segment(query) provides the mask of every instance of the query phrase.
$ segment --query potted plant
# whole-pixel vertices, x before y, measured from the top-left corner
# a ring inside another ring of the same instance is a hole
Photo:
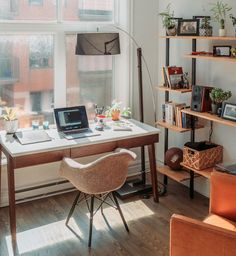
[[[222,2],[224,1],[217,1],[213,6],[211,10],[211,11],[213,15],[213,19],[217,22],[219,23],[220,27],[219,32],[219,36],[222,37],[226,36],[226,33],[225,24],[227,13],[233,8],[228,5],[229,4]]]
[[[8,134],[11,134],[16,132],[18,128],[18,120],[16,114],[16,109],[14,108],[10,108],[6,107],[4,110],[5,112],[6,113],[2,115],[3,119],[4,119],[4,123],[5,129]]]
[[[230,18],[232,22],[233,26],[235,30],[235,37],[236,35],[236,17],[232,14],[230,14]]]
[[[108,108],[105,114],[106,114],[107,117],[111,117],[113,121],[118,121],[120,119],[121,107],[122,102],[118,102],[115,100],[113,100],[112,105],[113,106],[109,107]]]
[[[199,34],[200,36],[204,36],[208,37],[212,36],[213,32],[213,29],[210,23],[211,19],[210,17],[204,17],[202,20],[202,22],[199,30]]]
[[[158,14],[161,16],[162,20],[163,27],[166,29],[167,35],[171,36],[175,36],[177,33],[177,29],[176,24],[174,19],[173,21],[174,13],[175,12],[171,12],[170,6],[172,5],[170,4],[168,4],[165,11]]]
[[[210,97],[212,101],[212,112],[213,114],[217,114],[218,113],[218,109],[222,107],[223,100],[224,101],[225,101],[229,99],[232,95],[231,91],[223,91],[222,89],[218,88],[213,88],[210,94]]]

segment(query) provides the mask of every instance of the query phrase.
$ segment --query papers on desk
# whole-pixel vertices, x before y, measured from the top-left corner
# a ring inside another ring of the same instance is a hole
[[[16,132],[14,136],[15,136],[22,145],[38,143],[42,142],[51,141],[51,139],[47,133],[46,131],[42,130],[32,130],[28,131]]]
[[[131,124],[128,122],[120,121],[116,121],[118,122],[114,122],[112,125],[113,131],[132,131]]]

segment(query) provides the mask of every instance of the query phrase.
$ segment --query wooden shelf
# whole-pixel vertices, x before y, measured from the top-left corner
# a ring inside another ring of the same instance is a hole
[[[223,118],[217,116],[210,113],[205,112],[201,113],[203,112],[196,112],[189,109],[184,109],[182,110],[181,111],[181,112],[194,116],[210,121],[211,121],[222,124],[228,126],[230,126],[236,128],[236,122],[231,121],[223,119]]]
[[[193,40],[191,39],[204,40],[209,40],[226,41],[236,41],[236,37],[235,36],[225,37],[214,36],[210,37],[198,36],[164,36],[160,37],[163,38],[168,39],[166,38],[173,39],[186,39]]]
[[[228,57],[215,57],[211,55],[197,55],[187,54],[189,55],[185,55],[185,58],[197,59],[210,60],[225,62],[236,62],[236,58]]]
[[[163,127],[167,129],[169,129],[176,132],[182,133],[191,131],[191,129],[189,129],[183,128],[168,124],[168,123],[162,121],[158,121],[156,124],[159,126]]]
[[[182,163],[181,164],[182,166],[187,169],[193,171],[193,172],[198,174],[209,179],[211,178],[211,174],[214,168],[213,167],[211,168],[205,169],[200,171],[193,168],[185,165]]]
[[[156,88],[161,91],[166,91],[176,93],[182,93],[180,94],[192,92],[192,89],[173,89],[163,86],[157,86]]]
[[[185,181],[190,179],[190,175],[188,171],[184,170],[175,170],[177,171],[172,170],[167,166],[159,166],[158,168],[157,166],[157,171],[162,174],[167,176],[172,179],[178,182],[180,182]]]
[[[159,121],[155,124],[157,125],[170,130],[180,133],[188,132],[192,130],[191,128],[183,128],[173,125],[171,125],[167,123],[162,121]],[[196,129],[200,129],[205,127],[202,125],[200,125],[196,127]]]

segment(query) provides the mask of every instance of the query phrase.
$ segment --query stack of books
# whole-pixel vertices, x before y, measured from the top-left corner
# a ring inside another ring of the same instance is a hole
[[[164,86],[173,89],[180,89],[184,88],[185,89],[189,89],[190,87],[189,81],[188,80],[186,76],[187,75],[183,73],[183,69],[182,67],[178,67],[174,66],[172,67],[163,67],[163,74],[164,82]]]
[[[191,116],[180,111],[186,108],[191,108],[185,105],[185,103],[181,103],[179,104],[171,102],[168,102],[162,105],[162,121],[167,123],[168,124],[176,126],[181,128],[185,128],[187,129],[191,128]],[[196,119],[195,122],[197,121]]]

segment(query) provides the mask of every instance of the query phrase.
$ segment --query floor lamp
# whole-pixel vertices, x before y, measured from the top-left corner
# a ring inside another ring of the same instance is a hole
[[[76,55],[85,55],[89,56],[106,55],[115,55],[120,54],[120,48],[119,33],[100,33],[81,33],[77,34]],[[118,197],[125,198],[135,194],[145,193],[149,193],[152,189],[151,185],[146,185],[145,151],[143,146],[141,149],[141,180],[128,182],[119,190],[117,191]],[[144,122],[143,86],[142,67],[142,50],[139,46],[137,49],[138,65],[138,79],[139,89],[140,121]],[[135,40],[131,37],[135,41]]]

